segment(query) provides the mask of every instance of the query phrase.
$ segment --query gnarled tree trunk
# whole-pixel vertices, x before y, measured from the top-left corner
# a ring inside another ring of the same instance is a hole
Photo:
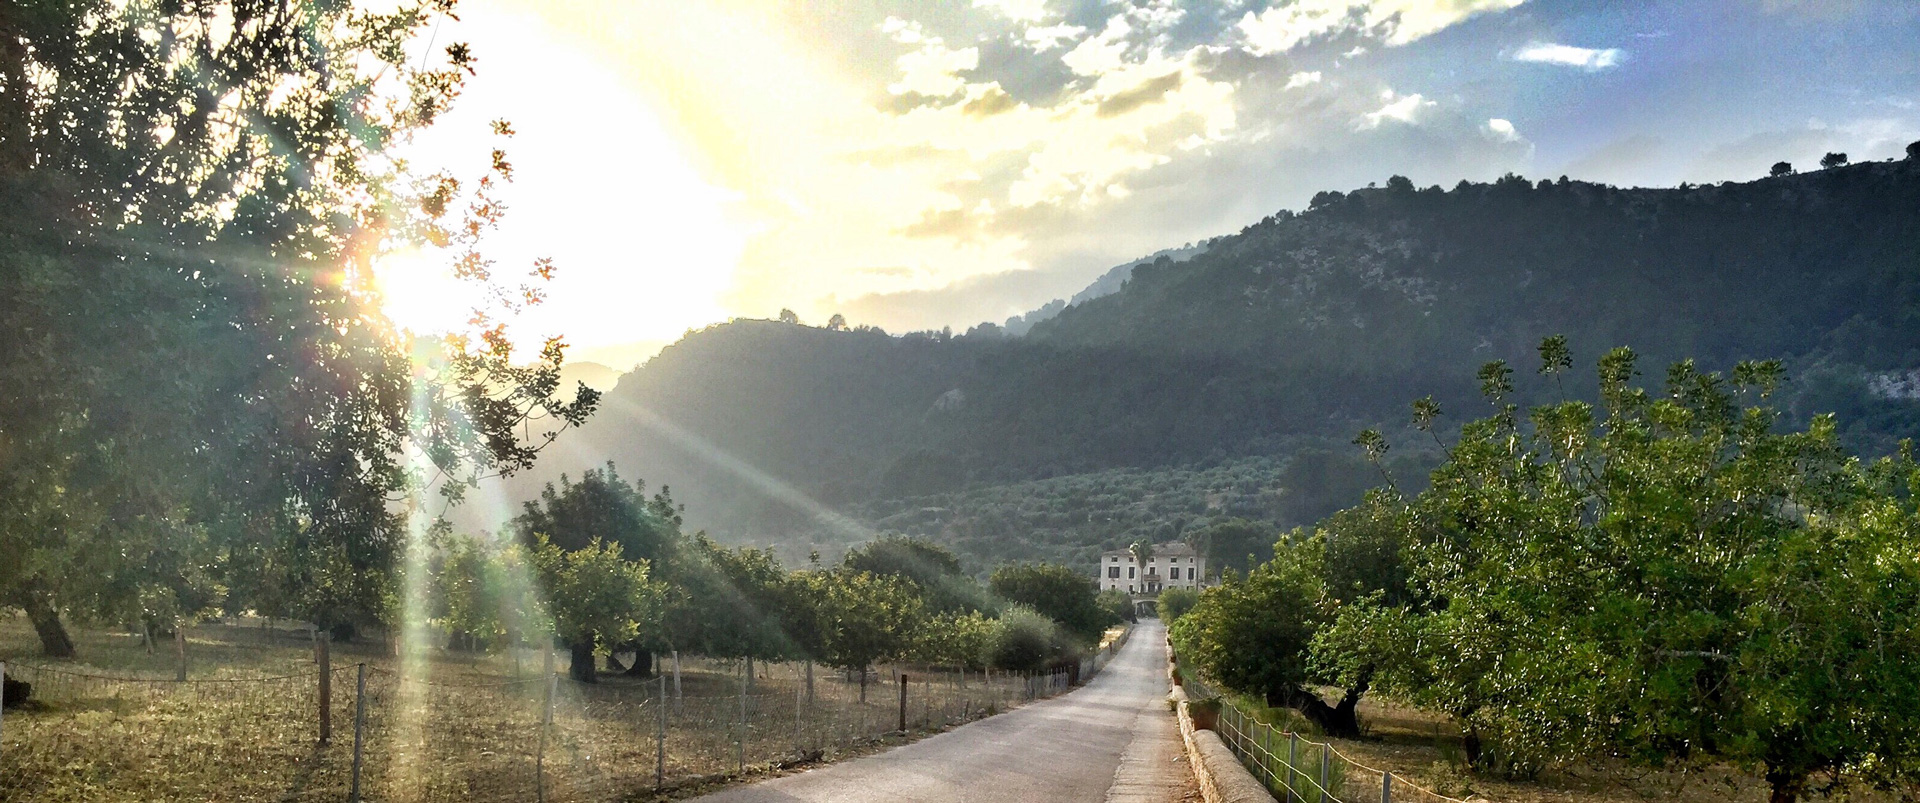
[[[49,657],[70,658],[76,655],[75,645],[60,619],[57,611],[48,597],[36,592],[28,591],[21,595],[20,604],[25,610],[41,642],[43,653]]]
[[[594,664],[594,645],[592,641],[583,641],[570,643],[570,655],[569,678],[584,683],[597,683],[597,677]]]
[[[1335,705],[1328,705],[1319,695],[1308,689],[1297,687],[1284,690],[1278,695],[1269,695],[1269,704],[1277,704],[1296,710],[1328,735],[1343,738],[1354,738],[1361,735],[1357,720],[1357,704],[1370,684],[1364,681],[1355,687],[1347,690],[1341,700]]]
[[[634,661],[625,671],[625,675],[638,677],[649,678],[654,677],[653,654],[650,650],[636,648]]]

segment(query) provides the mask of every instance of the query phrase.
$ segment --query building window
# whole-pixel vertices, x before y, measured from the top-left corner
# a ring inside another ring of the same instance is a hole
[[[1117,579],[1119,576],[1119,566],[1110,566],[1108,570],[1108,577]]]
[[[1130,566],[1128,569],[1128,579],[1133,579],[1135,576],[1135,568]]]
[[[1129,592],[1131,593],[1135,591],[1135,586],[1131,584],[1130,584],[1128,588]]]

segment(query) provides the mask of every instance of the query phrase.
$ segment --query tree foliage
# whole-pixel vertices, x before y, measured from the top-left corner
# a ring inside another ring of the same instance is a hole
[[[367,12],[345,3],[83,3],[10,4],[0,24],[0,343],[0,549],[18,559],[0,576],[0,598],[29,612],[49,653],[71,652],[60,615],[109,620],[191,618],[214,605],[304,616],[327,626],[376,618],[387,608],[406,515],[423,515],[428,481],[453,500],[481,474],[524,470],[555,431],[584,421],[598,394],[583,388],[569,400],[559,397],[560,343],[551,341],[532,362],[514,355],[502,321],[537,293],[551,266],[538,264],[519,288],[502,285],[478,244],[501,214],[491,195],[512,169],[498,152],[477,180],[409,174],[388,150],[440,117],[473,69],[473,53],[456,43],[429,64],[407,56],[406,44],[453,4],[439,1]],[[443,250],[463,277],[499,290],[469,336],[414,341],[380,316],[371,265],[386,252],[418,246]]]
[[[1920,668],[1907,658],[1920,642],[1920,521],[1914,508],[1920,473],[1909,450],[1869,463],[1846,454],[1832,417],[1816,416],[1805,430],[1785,427],[1782,414],[1762,403],[1783,381],[1779,363],[1742,363],[1726,376],[1676,362],[1659,393],[1635,385],[1636,354],[1617,348],[1598,362],[1599,404],[1566,400],[1522,410],[1490,386],[1494,415],[1465,424],[1428,490],[1405,505],[1408,592],[1402,603],[1383,596],[1345,608],[1316,651],[1324,667],[1367,665],[1375,682],[1398,697],[1453,713],[1485,751],[1475,757],[1483,766],[1520,773],[1605,754],[1654,765],[1729,761],[1764,773],[1778,802],[1836,783],[1908,783],[1919,765]]]
[[[1084,641],[1095,640],[1107,627],[1118,622],[1112,613],[1098,604],[1096,583],[1090,575],[1062,566],[1046,564],[1016,564],[999,567],[990,575],[989,586],[993,593],[1002,600],[1026,606],[1052,620],[1068,633]]]

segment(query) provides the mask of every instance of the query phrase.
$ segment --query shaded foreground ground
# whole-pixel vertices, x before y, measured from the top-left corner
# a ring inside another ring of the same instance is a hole
[[[817,666],[810,695],[803,665],[756,665],[752,684],[745,684],[740,662],[685,661],[681,694],[665,694],[673,684],[609,674],[592,687],[544,674],[538,652],[511,657],[430,649],[402,676],[389,648],[374,640],[336,645],[332,655],[331,744],[318,744],[320,671],[305,633],[254,626],[202,625],[188,633],[190,683],[174,683],[172,643],[163,640],[151,655],[126,633],[79,631],[81,662],[55,662],[39,656],[30,631],[18,618],[0,616],[0,660],[15,659],[8,673],[36,684],[31,704],[7,713],[0,751],[0,801],[339,801],[349,798],[359,664],[367,664],[363,791],[369,801],[597,801],[642,799],[758,774],[803,755],[857,756],[1065,690],[1065,676],[968,675],[907,667],[907,734],[897,733],[901,689],[891,668],[882,668],[863,699],[857,681]]]
[[[1056,801],[1099,801],[1109,799],[1141,803],[1192,799],[1192,777],[1183,759],[1167,705],[1165,630],[1157,619],[1138,624],[1128,644],[1097,678],[1077,691],[970,724],[884,753],[698,798],[707,803],[789,803],[795,801],[993,801],[997,803],[1036,803]]]

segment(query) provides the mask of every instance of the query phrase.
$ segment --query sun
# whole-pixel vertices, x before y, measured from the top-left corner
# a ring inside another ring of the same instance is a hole
[[[457,332],[467,327],[475,309],[484,306],[484,290],[476,283],[454,277],[451,258],[430,250],[410,247],[383,256],[374,262],[375,281],[381,311],[397,328],[419,335],[433,335]]]

